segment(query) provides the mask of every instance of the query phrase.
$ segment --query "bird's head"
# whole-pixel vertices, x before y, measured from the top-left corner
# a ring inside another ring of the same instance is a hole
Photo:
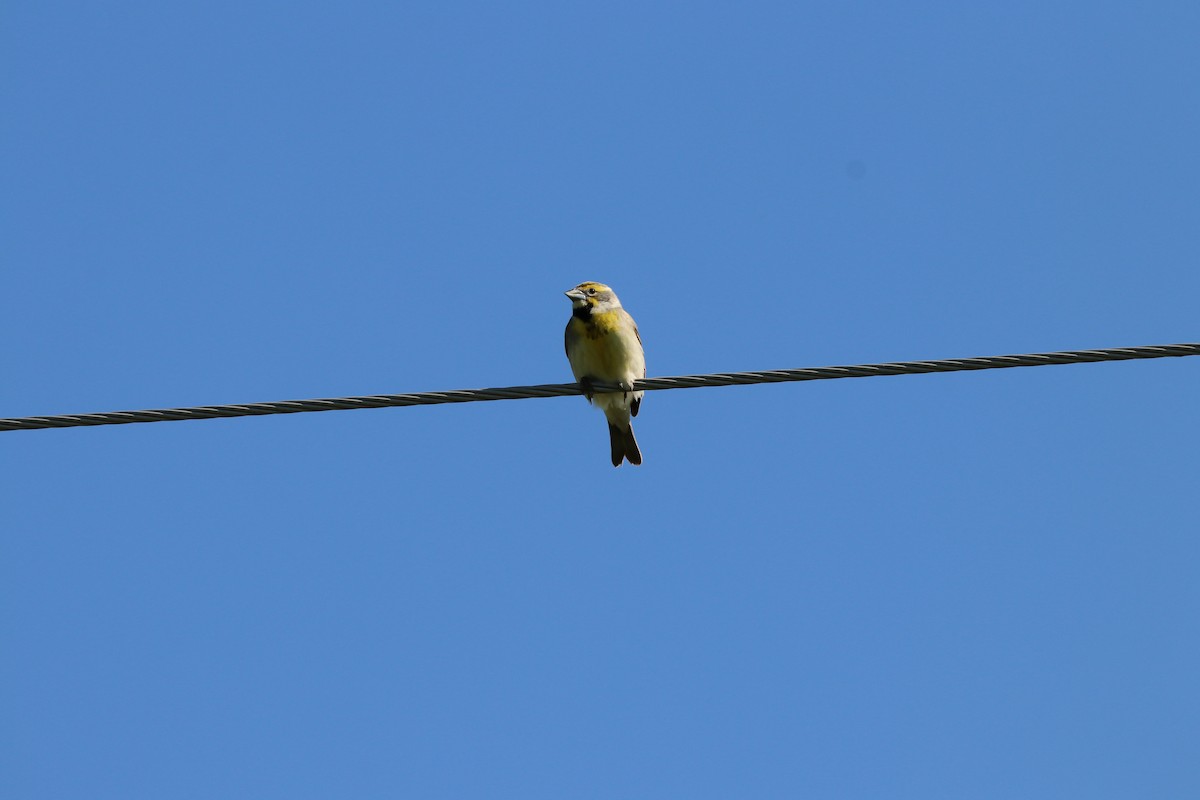
[[[614,292],[607,286],[601,283],[588,281],[580,284],[564,294],[570,299],[574,308],[579,310],[594,311],[605,311],[620,307],[620,303]]]

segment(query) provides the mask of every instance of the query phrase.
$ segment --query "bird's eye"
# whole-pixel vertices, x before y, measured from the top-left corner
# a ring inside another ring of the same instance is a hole
[[[588,288],[587,290],[587,294],[590,295],[595,295],[596,293],[596,289],[594,288]]]

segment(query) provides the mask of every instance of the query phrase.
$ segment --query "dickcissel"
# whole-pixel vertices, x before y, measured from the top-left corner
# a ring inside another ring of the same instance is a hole
[[[635,380],[645,377],[646,372],[643,348],[637,326],[633,319],[623,308],[615,293],[606,285],[595,282],[585,282],[564,293],[572,301],[572,315],[565,329],[565,350],[573,373],[588,399],[604,412],[608,422],[612,464],[619,467],[624,459],[635,465],[642,464],[642,457],[631,426],[631,417],[637,416],[644,392],[632,391]],[[627,391],[595,394],[592,390],[593,383],[607,383],[619,385]]]

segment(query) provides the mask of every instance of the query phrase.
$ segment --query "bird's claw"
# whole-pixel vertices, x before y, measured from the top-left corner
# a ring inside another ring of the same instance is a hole
[[[594,379],[590,377],[584,377],[577,380],[580,388],[585,397],[591,402],[595,394]],[[634,391],[634,387],[632,383],[625,381],[620,381],[615,384],[622,390],[627,401],[630,393]]]

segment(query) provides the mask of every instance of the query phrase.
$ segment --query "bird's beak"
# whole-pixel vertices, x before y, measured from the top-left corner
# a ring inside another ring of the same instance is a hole
[[[585,297],[584,293],[578,289],[572,289],[563,293],[573,301],[582,301]]]

